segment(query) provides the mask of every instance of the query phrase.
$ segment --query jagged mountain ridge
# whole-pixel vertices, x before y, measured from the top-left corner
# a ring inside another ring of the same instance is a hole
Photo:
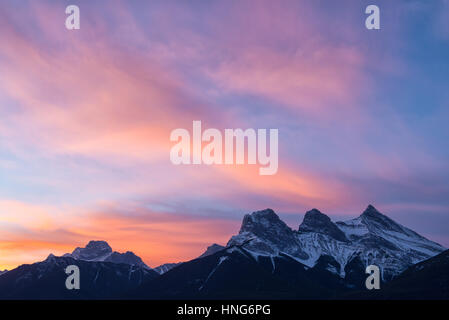
[[[125,253],[120,253],[112,250],[112,249],[106,241],[97,241],[91,240],[84,248],[78,247],[70,254],[70,253],[65,254],[64,257],[71,257],[77,260],[81,260],[88,261],[120,263],[137,266],[148,269],[152,269],[144,263],[141,258],[136,255],[132,252],[128,251]]]
[[[213,254],[224,249],[225,249],[225,247],[215,243],[207,247],[206,251],[199,256],[198,258],[202,258]]]
[[[150,299],[203,299],[239,299],[243,298],[280,299],[316,299],[335,298],[338,294],[352,290],[345,281],[326,269],[327,264],[326,257],[322,257],[323,262],[312,268],[306,266],[290,256],[281,253],[277,256],[257,255],[241,246],[233,245],[209,255],[186,262],[137,288],[129,294],[129,298]],[[363,281],[356,281],[353,286],[360,289]]]
[[[330,256],[338,263],[339,267],[333,265],[332,269],[341,277],[345,277],[345,266],[357,257],[366,266],[373,263],[381,268],[383,279],[387,281],[399,274],[407,268],[412,265],[436,255],[445,250],[442,246],[397,223],[381,213],[370,204],[365,211],[357,218],[346,221],[334,223],[324,214],[315,209],[307,212],[302,223],[297,230],[293,230],[280,220],[272,209],[268,209],[255,212],[244,217],[239,234],[232,237],[228,242],[228,246],[244,244],[244,248],[257,254],[275,256],[281,253],[289,255],[308,266],[313,267],[321,256]]]
[[[377,264],[383,271],[383,283],[389,281],[403,270],[428,257],[433,257],[445,249],[441,246],[400,225],[379,212],[373,206],[369,206],[358,218],[334,223],[329,217],[315,209],[308,211],[297,230],[293,230],[282,221],[273,210],[268,209],[245,215],[239,234],[231,238],[226,247],[212,245],[198,258],[179,264],[160,275],[154,270],[134,264],[134,259],[122,259],[127,255],[117,253],[120,261],[115,258],[109,245],[104,241],[92,241],[84,248],[78,248],[62,257],[49,256],[45,261],[19,267],[0,276],[0,298],[31,298],[68,299],[132,297],[137,298],[222,298],[254,297],[273,298],[339,298],[364,289],[365,271],[366,264]],[[77,264],[83,272],[83,283],[88,283],[83,292],[66,291],[63,284],[67,275],[62,271],[67,264]],[[438,270],[445,264],[436,259]],[[116,262],[106,261],[109,257]],[[429,271],[422,278],[429,277]]]

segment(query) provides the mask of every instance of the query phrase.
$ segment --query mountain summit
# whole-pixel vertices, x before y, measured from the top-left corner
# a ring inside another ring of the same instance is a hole
[[[70,254],[65,254],[64,257],[69,257],[73,258],[77,260],[92,261],[100,261],[125,264],[138,266],[143,268],[150,269],[142,260],[142,259],[129,250],[125,253],[120,253],[112,250],[112,249],[106,241],[97,241],[91,240],[84,248],[78,247]]]
[[[403,232],[403,227],[385,215],[381,214],[373,205],[368,205],[364,212],[360,216],[362,221],[364,221],[366,225],[376,225],[380,228],[398,232]]]
[[[344,233],[338,228],[336,224],[332,222],[330,218],[316,209],[312,209],[306,213],[304,218],[298,230],[304,232],[314,232],[326,234],[337,240],[342,241],[348,241]]]
[[[360,215],[360,221],[372,232],[376,232],[375,230],[382,231],[380,230],[388,231],[392,231],[405,234],[414,237],[421,237],[417,233],[399,224],[385,215],[381,213],[372,205],[368,205],[364,212]],[[420,238],[424,239],[423,237]]]
[[[106,241],[95,241],[91,240],[84,248],[78,247],[72,252],[71,256],[76,259],[83,260],[99,260],[104,257],[105,258],[112,253],[112,249]]]
[[[241,227],[240,232],[251,232],[256,234],[260,232],[266,232],[268,226],[279,230],[290,229],[277,215],[273,210],[268,208],[264,210],[254,212],[251,214],[246,214],[243,219]]]
[[[225,249],[225,247],[221,245],[215,243],[207,247],[207,248],[205,252],[198,257],[199,258],[205,257],[213,254],[221,250]]]
[[[258,211],[245,215],[238,235],[234,236],[228,241],[227,246],[240,245],[246,244],[256,252],[272,255],[277,255],[281,252],[289,253],[302,258],[303,259],[307,259],[307,254],[303,251],[293,230],[282,221],[272,209],[267,209]]]

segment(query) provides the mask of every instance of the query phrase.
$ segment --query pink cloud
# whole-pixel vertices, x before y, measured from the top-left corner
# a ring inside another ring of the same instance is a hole
[[[324,116],[324,112],[341,112],[341,108],[352,107],[356,96],[356,92],[362,78],[359,70],[362,63],[362,58],[356,50],[350,48],[324,47],[300,49],[293,53],[287,53],[261,48],[245,48],[241,55],[234,59],[221,63],[217,69],[209,72],[209,76],[222,88],[227,91],[244,93],[266,98],[283,106],[304,111],[310,114],[318,114]]]
[[[114,249],[120,251],[126,251],[131,250],[142,257],[144,261],[153,267],[163,263],[189,260],[201,254],[208,245],[216,242],[225,244],[231,235],[238,231],[239,221],[231,219],[198,216],[187,213],[183,214],[175,214],[168,212],[155,212],[141,207],[131,206],[132,212],[120,211],[123,204],[118,207],[114,204],[100,206],[97,210],[85,210],[81,215],[74,209],[67,212],[58,219],[53,215],[49,215],[54,209],[21,203],[9,203],[0,202],[0,210],[10,213],[11,217],[18,217],[24,221],[15,221],[14,225],[5,225],[5,219],[0,226],[1,233],[0,240],[0,249],[3,253],[0,257],[0,269],[6,268],[10,269],[24,263],[30,263],[44,259],[50,253],[61,255],[66,252],[70,252],[77,246],[84,246],[89,240],[96,239],[107,240]],[[48,216],[48,220],[42,220],[43,216]],[[46,221],[45,226],[41,225]]]

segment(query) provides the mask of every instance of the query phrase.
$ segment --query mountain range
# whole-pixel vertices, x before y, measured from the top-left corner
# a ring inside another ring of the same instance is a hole
[[[446,250],[442,246],[421,236],[415,232],[397,223],[369,205],[363,213],[357,218],[341,222],[333,223],[330,218],[316,209],[312,209],[305,214],[303,222],[299,226],[297,230],[293,230],[284,223],[271,209],[255,212],[249,215],[245,215],[239,234],[230,239],[227,246],[240,245],[255,255],[261,255],[276,256],[281,252],[290,256],[308,267],[313,267],[321,256],[328,256],[336,263],[329,267],[332,272],[344,277],[346,265],[356,258],[361,260],[364,266],[373,264],[379,266],[382,271],[382,278],[386,281],[397,275],[413,264],[429,258]]]
[[[448,274],[449,254],[444,247],[399,224],[369,205],[360,216],[346,221],[334,222],[326,215],[315,209],[308,211],[297,229],[289,228],[271,208],[244,215],[239,233],[231,237],[226,246],[213,244],[197,258],[187,262],[166,264],[152,269],[132,252],[120,253],[115,251],[104,241],[90,241],[85,248],[78,247],[72,252],[59,257],[51,255],[44,261],[22,266],[0,275],[0,299],[87,299],[119,298],[148,299],[210,298],[323,299],[341,298],[356,299],[384,299],[432,297],[439,299],[449,299],[449,280]],[[382,280],[381,290],[368,291],[364,286],[366,277],[365,268],[372,263],[380,268]],[[75,263],[81,270],[81,290],[66,290],[65,285],[65,266]]]

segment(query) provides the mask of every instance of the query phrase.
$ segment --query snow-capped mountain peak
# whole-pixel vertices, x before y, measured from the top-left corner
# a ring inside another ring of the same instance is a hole
[[[78,247],[72,252],[71,256],[76,259],[89,261],[91,260],[98,261],[102,261],[112,253],[112,249],[106,241],[97,241],[91,240],[84,248]]]
[[[401,225],[380,212],[370,204],[363,213],[357,218],[342,222],[332,222],[330,218],[316,209],[308,211],[297,231],[291,229],[270,209],[255,212],[244,217],[239,234],[232,237],[227,246],[238,245],[257,255],[272,255],[287,254],[309,267],[313,267],[322,255],[332,257],[341,267],[330,268],[343,277],[345,273],[345,266],[357,257],[364,265],[375,264],[381,268],[384,280],[390,279],[413,264],[436,255],[446,249],[440,245],[427,239],[413,231]]]
[[[361,221],[369,228],[375,228],[394,231],[399,232],[404,232],[404,227],[403,227],[385,215],[381,214],[373,205],[368,205],[364,212],[360,215]]]
[[[342,241],[347,241],[346,235],[338,228],[336,224],[332,222],[330,218],[316,209],[312,209],[305,214],[303,221],[299,227],[299,232],[314,232],[326,234],[332,237],[337,240]]]
[[[349,239],[356,240],[365,239],[376,236],[388,241],[397,248],[408,251],[426,251],[424,255],[428,258],[444,250],[445,248],[438,244],[425,238],[414,231],[401,225],[380,212],[370,204],[365,211],[357,218],[350,220],[336,223],[341,230],[346,234]]]
[[[282,252],[288,253],[306,259],[308,258],[307,254],[303,252],[298,242],[294,231],[282,221],[272,209],[267,209],[258,211],[245,215],[238,235],[233,236],[227,243],[227,247],[235,245],[248,245],[250,251],[263,254],[276,255]]]
[[[273,210],[268,208],[264,210],[253,212],[252,214],[248,214],[244,216],[241,227],[240,232],[254,232],[256,233],[260,231],[265,232],[267,227],[276,228],[283,230],[284,229],[290,229],[277,215]]]
[[[142,259],[129,250],[125,253],[120,253],[112,250],[112,249],[106,241],[95,241],[91,240],[84,248],[78,247],[70,254],[65,254],[64,257],[71,257],[77,260],[92,261],[102,261],[116,263],[122,263],[130,265],[134,265],[145,268],[150,269],[142,260]]]

